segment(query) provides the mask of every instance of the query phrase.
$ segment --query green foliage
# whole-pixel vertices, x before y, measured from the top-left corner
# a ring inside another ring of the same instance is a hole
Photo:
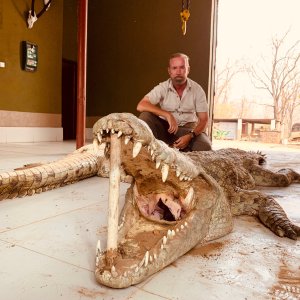
[[[216,128],[214,128],[213,131],[213,138],[219,140],[225,139],[228,135],[230,131],[227,131]]]

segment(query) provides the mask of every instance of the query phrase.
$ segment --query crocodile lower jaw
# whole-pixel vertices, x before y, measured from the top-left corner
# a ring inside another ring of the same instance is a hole
[[[131,121],[123,122],[122,114],[103,117],[94,126],[94,143],[96,151],[99,145],[106,144],[106,151],[108,156],[115,156],[114,148],[111,144],[117,145],[120,154],[122,167],[127,174],[133,177],[133,182],[126,194],[125,205],[120,218],[116,248],[107,246],[107,250],[103,251],[98,243],[96,257],[96,268],[95,273],[97,281],[104,285],[115,288],[123,288],[140,282],[167,266],[191,249],[205,238],[208,232],[213,206],[217,197],[215,186],[200,168],[176,149],[172,149],[162,142],[154,138],[149,128],[140,123],[136,118],[126,115]],[[111,229],[108,225],[108,233]],[[108,234],[108,239],[112,237]]]

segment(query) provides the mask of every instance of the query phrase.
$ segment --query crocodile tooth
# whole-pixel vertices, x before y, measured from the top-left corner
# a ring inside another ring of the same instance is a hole
[[[125,271],[123,275],[125,277],[127,277],[127,271]]]
[[[175,230],[172,230],[172,236],[174,237],[176,233],[175,234]]]
[[[102,136],[100,132],[98,132],[97,135],[98,140],[101,144],[102,140]]]
[[[96,250],[96,254],[97,256],[100,252],[101,254],[101,244],[100,240],[98,240]]]
[[[162,180],[164,183],[167,179],[169,170],[169,165],[165,164],[163,164],[161,170],[162,176]]]
[[[130,136],[125,136],[125,139],[124,142],[126,146],[129,142],[131,138]]]
[[[103,274],[103,276],[105,279],[106,280],[110,280],[112,276],[110,272],[109,271],[105,271]]]
[[[114,135],[115,131],[112,127],[111,132],[112,135],[113,133]]]
[[[99,258],[100,257],[96,256],[96,267],[98,267],[99,263]]]
[[[165,151],[163,152],[162,152],[158,155],[160,159],[164,161],[165,160],[167,159],[168,155],[169,154]]]
[[[98,140],[95,138],[93,141],[93,149],[96,154],[98,152],[98,148],[99,144],[98,145]]]
[[[163,250],[164,249],[164,245],[162,243],[161,245],[161,249]]]
[[[122,135],[123,134],[122,131],[118,131],[117,137],[120,138]]]
[[[160,160],[156,160],[156,168],[157,170],[160,166],[161,162]]]
[[[139,153],[142,147],[142,143],[138,141],[134,144],[133,149],[133,158],[135,158]]]
[[[187,228],[188,224],[186,221],[184,224]]]
[[[176,232],[179,232],[179,230],[180,229],[176,228]]]
[[[149,259],[149,252],[148,250],[145,254],[145,264],[144,262],[145,267],[147,267]]]
[[[181,172],[177,167],[176,172],[176,176],[179,177],[181,173]]]
[[[184,200],[184,205],[188,208],[192,208],[194,197],[194,191],[193,187],[190,187],[188,192]]]
[[[154,150],[152,148],[150,151],[151,156],[153,156],[154,152]]]
[[[105,144],[105,146],[104,151],[105,155],[109,152],[109,148],[108,144]]]
[[[109,133],[109,128],[107,128],[106,131],[106,133]]]
[[[111,273],[113,277],[117,277],[118,276],[118,272],[117,274],[114,264],[111,268]]]
[[[184,225],[182,225],[179,227],[183,230],[184,229]]]
[[[184,178],[184,174],[182,174],[179,176],[179,180],[182,181]]]
[[[153,258],[150,254],[149,259],[150,263],[154,262],[153,261]]]
[[[167,236],[170,237],[172,236],[172,234],[171,230],[168,230],[167,232]]]
[[[166,245],[167,241],[167,237],[165,236],[163,236],[163,244]]]
[[[157,254],[155,252],[153,256],[154,260],[157,260]]]
[[[143,265],[145,261],[145,255],[139,264],[139,265],[137,266],[141,268]]]
[[[140,270],[139,269],[138,265],[135,269],[135,273],[136,273]]]

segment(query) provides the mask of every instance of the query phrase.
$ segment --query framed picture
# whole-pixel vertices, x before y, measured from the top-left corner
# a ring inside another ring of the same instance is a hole
[[[22,41],[22,53],[23,61],[22,66],[23,70],[33,72],[37,70],[38,62],[38,47],[37,45],[30,42],[24,41]]]

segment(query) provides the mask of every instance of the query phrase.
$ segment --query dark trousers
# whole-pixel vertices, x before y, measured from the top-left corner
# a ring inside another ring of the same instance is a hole
[[[149,112],[142,112],[139,117],[142,120],[147,123],[156,138],[165,142],[171,147],[177,139],[182,136],[188,133],[195,127],[195,123],[188,123],[183,126],[179,126],[176,134],[170,134],[168,131],[169,125],[167,121]],[[187,152],[188,151],[206,151],[211,150],[211,142],[205,132],[201,134],[191,140],[189,144],[183,151]]]

